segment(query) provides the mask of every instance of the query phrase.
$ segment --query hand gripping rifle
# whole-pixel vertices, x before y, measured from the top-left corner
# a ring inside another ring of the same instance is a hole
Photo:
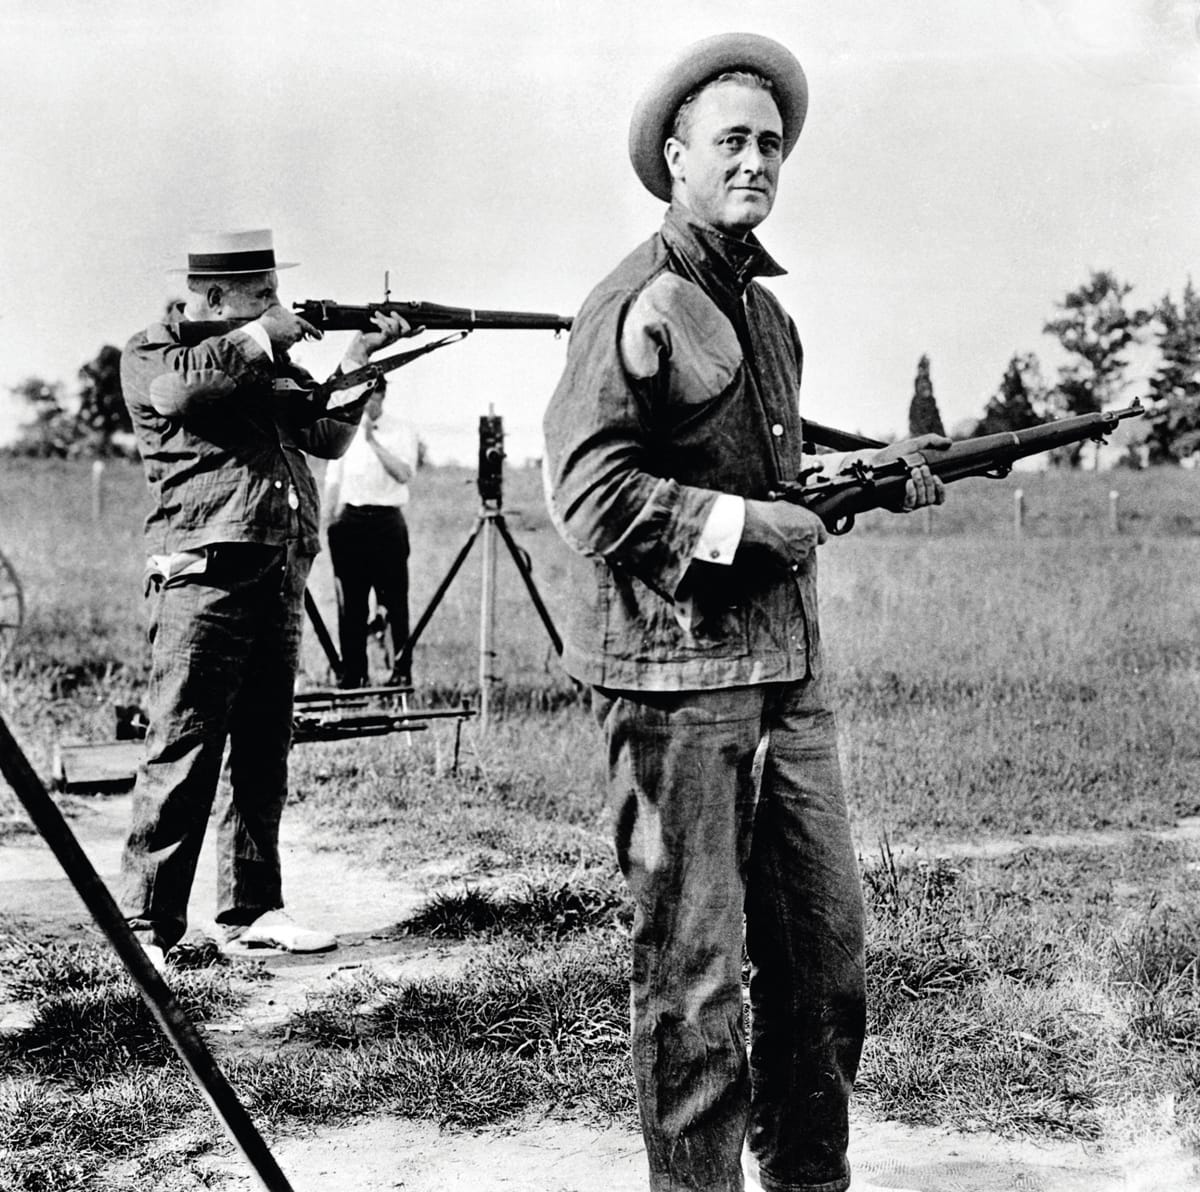
[[[784,483],[769,494],[770,498],[790,501],[804,506],[819,516],[831,534],[843,534],[852,530],[857,514],[879,508],[901,510],[910,471],[923,464],[945,483],[975,476],[998,479],[1006,478],[1016,460],[1089,439],[1100,443],[1115,430],[1120,420],[1145,413],[1139,401],[1126,408],[1062,419],[1023,430],[986,435],[958,441],[941,450],[927,449],[878,465],[856,460],[843,474]]]

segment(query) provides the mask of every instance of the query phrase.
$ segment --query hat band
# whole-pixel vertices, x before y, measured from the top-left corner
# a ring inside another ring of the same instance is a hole
[[[199,273],[269,272],[277,268],[273,249],[254,251],[200,254],[188,253],[188,272]]]

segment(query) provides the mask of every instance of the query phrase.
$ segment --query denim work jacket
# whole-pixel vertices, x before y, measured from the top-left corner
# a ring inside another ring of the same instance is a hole
[[[784,273],[753,236],[744,241],[729,237],[671,206],[660,232],[636,249],[589,295],[572,326],[565,369],[545,415],[547,501],[553,521],[589,574],[573,577],[576,600],[565,634],[564,664],[570,675],[599,687],[659,691],[701,689],[802,679],[820,673],[815,552],[794,572],[740,549],[730,565],[695,560],[698,539],[719,492],[764,499],[779,479],[797,479],[801,470],[802,431],[798,405],[803,353],[794,325],[776,298],[753,278]]]
[[[236,331],[187,347],[180,342],[176,323],[155,323],[129,341],[122,356],[121,378],[153,504],[145,525],[149,553],[166,554],[224,542],[294,543],[300,554],[315,555],[319,549],[319,499],[314,478],[303,453],[325,458],[338,458],[351,443],[360,411],[356,406],[351,419],[315,415],[289,386],[313,386],[312,377],[279,353],[273,362],[247,333]]]

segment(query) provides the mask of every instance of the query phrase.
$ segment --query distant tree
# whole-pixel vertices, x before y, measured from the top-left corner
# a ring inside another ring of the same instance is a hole
[[[945,431],[941,416],[935,399],[930,374],[930,363],[928,355],[922,355],[918,363],[918,368],[914,383],[914,393],[909,409],[908,419],[910,436],[929,434],[945,435]]]
[[[1133,287],[1121,282],[1110,271],[1093,271],[1088,282],[1068,294],[1058,306],[1061,316],[1044,323],[1043,332],[1055,337],[1073,359],[1061,368],[1054,394],[1062,410],[1070,414],[1084,414],[1101,410],[1118,398],[1127,384],[1128,350],[1141,341],[1143,330],[1153,317],[1153,311],[1128,309],[1126,301]]]
[[[1128,309],[1126,301],[1133,287],[1122,282],[1110,271],[1093,271],[1088,282],[1071,292],[1059,303],[1060,317],[1044,324],[1043,332],[1054,336],[1073,359],[1060,368],[1059,377],[1051,396],[1060,411],[1073,415],[1097,412],[1113,403],[1127,386],[1128,350],[1142,341],[1144,329],[1153,317],[1152,310]],[[1065,457],[1073,466],[1079,463],[1083,450],[1082,443],[1064,450]]]
[[[1161,365],[1151,380],[1148,395],[1151,406],[1151,429],[1148,440],[1151,462],[1176,462],[1193,454],[1200,448],[1200,299],[1189,277],[1178,307],[1167,294],[1154,311]]]
[[[105,344],[92,360],[79,369],[79,401],[68,404],[61,384],[32,376],[9,390],[11,394],[31,408],[33,419],[22,426],[17,439],[8,449],[9,453],[34,457],[127,456],[135,453],[131,421],[122,396],[120,380],[120,349]]]
[[[973,434],[982,435],[1019,430],[1042,424],[1046,421],[1047,394],[1036,354],[1013,354],[1008,364],[997,391],[988,402],[982,418],[975,426]]]
[[[30,408],[32,419],[22,424],[17,438],[7,449],[10,454],[40,458],[67,457],[76,438],[74,414],[65,409],[62,384],[55,382],[48,382],[38,377],[29,377],[9,389],[10,394]]]
[[[117,454],[127,454],[127,449],[115,436],[132,434],[133,428],[128,410],[123,399],[120,376],[121,351],[112,345],[103,345],[94,359],[84,364],[79,371],[80,389],[80,404],[77,416],[81,437],[91,437],[91,454],[106,456]]]

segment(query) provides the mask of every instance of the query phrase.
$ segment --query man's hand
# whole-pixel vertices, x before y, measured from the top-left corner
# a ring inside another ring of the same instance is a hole
[[[371,355],[395,342],[400,338],[418,333],[423,328],[417,328],[415,332],[409,323],[398,314],[387,314],[377,311],[370,316],[379,330],[374,332],[359,332],[351,343],[346,354],[346,359],[358,366],[366,363]]]
[[[808,557],[815,548],[826,541],[827,533],[824,525],[818,516],[802,506],[783,501],[762,501],[746,499],[745,504],[745,518],[741,541],[742,545],[764,548],[777,560],[793,571]]]
[[[282,305],[275,304],[268,307],[257,316],[257,320],[266,332],[274,349],[285,351],[297,342],[305,338],[322,339],[323,335],[321,331],[310,323]]]
[[[901,511],[906,512],[929,505],[938,505],[944,503],[945,491],[943,482],[931,472],[927,465],[923,464],[911,470],[905,489],[905,498]],[[951,446],[951,440],[943,435],[926,434],[891,444],[879,451],[871,459],[871,463],[878,465],[902,458],[913,453],[943,450]]]

